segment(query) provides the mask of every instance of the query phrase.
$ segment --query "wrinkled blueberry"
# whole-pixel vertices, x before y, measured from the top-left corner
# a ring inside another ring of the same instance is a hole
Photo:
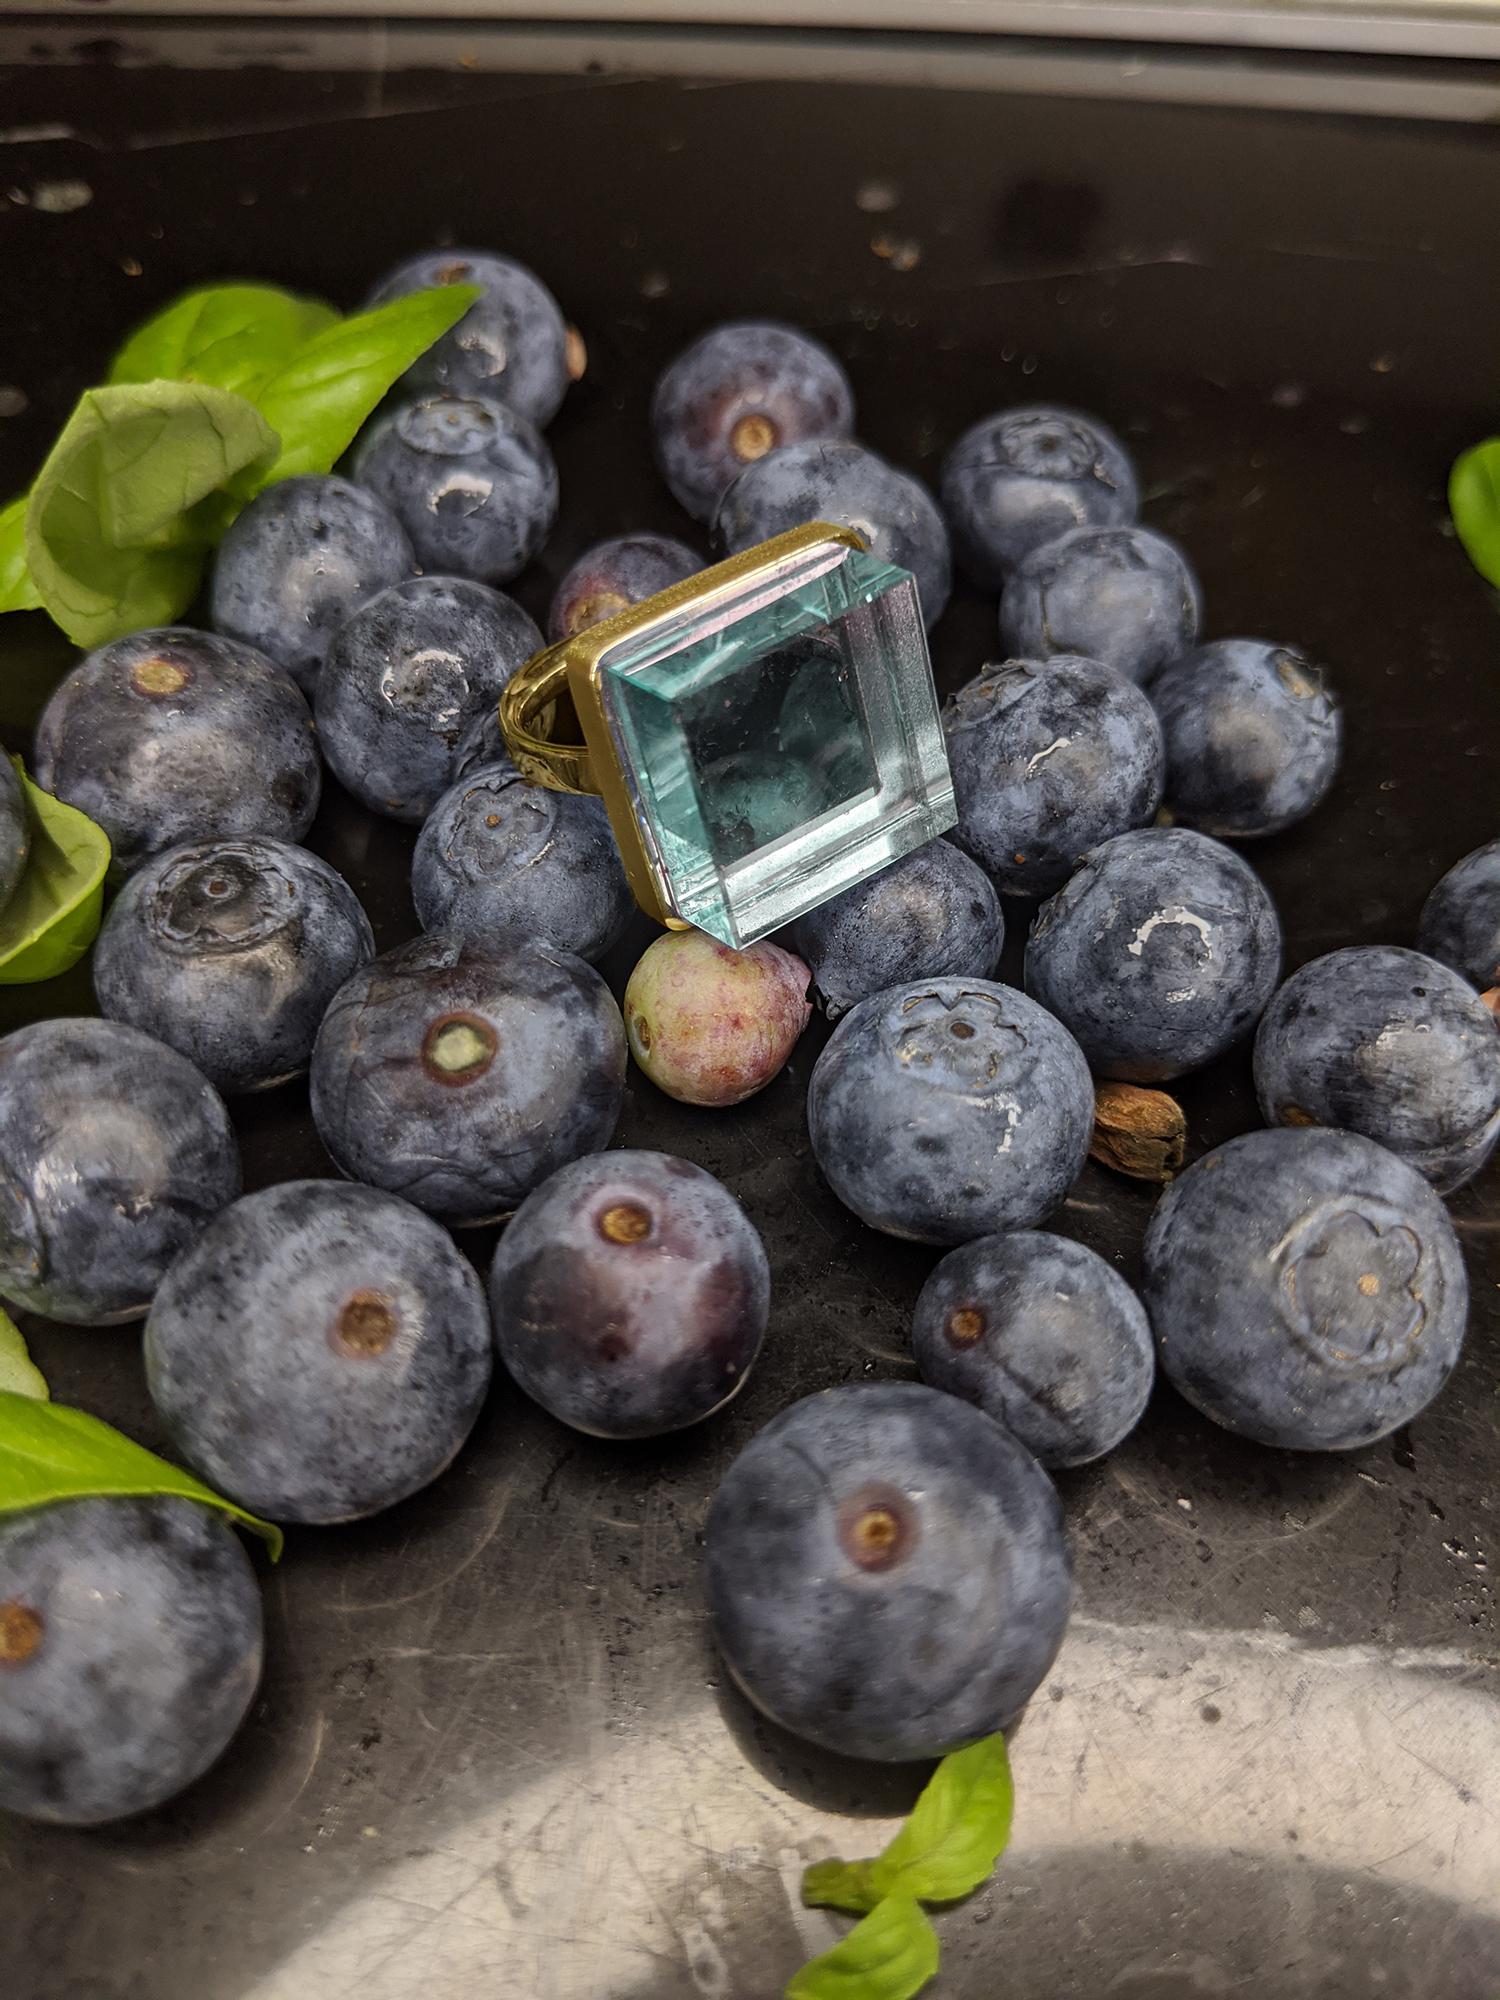
[[[1023,1446],[971,1405],[916,1383],[882,1383],[837,1387],[799,1401],[772,1420],[733,1461],[712,1502],[706,1526],[708,1607],[715,1639],[736,1681],[750,1699],[783,1726],[840,1754],[885,1761],[931,1758],[998,1730],[1016,1717],[1050,1668],[1064,1634],[1071,1602],[1071,1565],[1059,1502],[1050,1481]]]
[[[654,534],[633,534],[602,541],[589,548],[566,572],[553,595],[548,617],[548,638],[554,643],[606,620],[702,570],[704,560],[678,539]]]
[[[315,694],[319,736],[329,765],[344,786],[370,808],[410,822],[420,822],[453,781],[455,761],[466,731],[494,712],[500,693],[514,672],[542,645],[541,634],[529,616],[509,598],[471,580],[422,576],[390,587],[363,606],[336,634]]]
[[[1417,938],[1418,949],[1462,974],[1483,992],[1500,985],[1500,840],[1493,841],[1467,854],[1440,879],[1428,897],[1421,912]]]
[[[0,908],[9,902],[25,867],[30,847],[30,831],[26,802],[19,778],[8,757],[0,755]]]
[[[541,549],[556,518],[559,494],[556,467],[548,445],[529,421],[490,398],[434,396],[384,412],[367,427],[354,449],[354,476],[384,501],[402,523],[423,569],[498,584],[518,575]]]
[[[59,684],[43,710],[35,736],[35,777],[42,789],[81,809],[109,835],[116,874],[126,873],[160,850],[196,837],[257,835],[297,842],[311,825],[320,796],[321,768],[309,707],[290,675],[254,649],[236,640],[180,627],[149,629],[107,644],[84,657]]]
[[[693,928],[666,932],[653,940],[634,967],[624,995],[624,1020],[631,1053],[639,1067],[663,1091],[681,1102],[718,1107],[739,1103],[767,1086],[783,1068],[811,1017],[808,968],[795,955],[764,939],[739,952]]]
[[[245,1717],[260,1679],[263,1611],[253,1569],[236,1535],[212,1509],[178,1498],[90,1498],[64,1501],[0,1520],[0,1807],[39,1821],[68,1825],[99,1824],[158,1806],[198,1778],[219,1758]]]
[[[1255,640],[1224,640],[1207,644],[1169,663],[1153,680],[1150,693],[1162,725],[1168,759],[1168,803],[1175,818],[1222,837],[1250,837],[1278,832],[1309,814],[1329,791],[1339,765],[1342,725],[1338,703],[1321,670],[1296,651]]]
[[[1000,634],[1005,647],[1015,656],[1045,661],[1055,654],[1078,654],[1107,663],[1139,684],[1196,642],[1202,604],[1197,581],[1180,548],[1166,537],[1138,525],[1078,527],[1029,551],[1006,576],[1000,608]]]
[[[1093,1087],[1083,1056],[1064,1026],[1010,987],[976,979],[942,978],[894,988],[860,1003],[841,1021],[814,1066],[806,1106],[815,1158],[836,1195],[869,1225],[896,1236],[947,1244],[1037,1222],[1061,1201],[1084,1164],[1093,1123]]]
[[[853,391],[841,365],[824,345],[801,331],[775,322],[744,321],[717,326],[678,355],[661,374],[653,396],[651,423],[658,464],[669,488],[688,512],[701,521],[711,522],[722,495],[743,469],[772,451],[812,440],[848,438],[854,427]]]
[[[1281,963],[1281,930],[1273,903],[1260,880],[1239,856],[1215,840],[1187,830],[1151,828],[1119,835],[1094,850],[1060,891],[1041,907],[1032,925],[1025,960],[1025,988],[1067,1025],[1100,1076],[1144,1082],[1164,1081],[1213,1059],[1252,1029],[1276,985]]]
[[[564,794],[524,782],[509,763],[474,770],[441,797],[423,825],[412,860],[412,896],[423,928],[452,930],[484,945],[506,939],[545,941],[593,962],[620,937],[635,908],[605,808],[598,798]]]
[[[347,1176],[396,1193],[454,1225],[478,1223],[513,1211],[535,1186],[570,1159],[604,1148],[615,1128],[623,1097],[627,1047],[618,1009],[600,977],[582,960],[542,943],[521,949],[509,942],[494,950],[437,932],[387,952],[346,982],[325,1016],[313,1053],[310,1082],[313,1120],[334,1161]]]
[[[998,587],[1032,550],[1076,528],[1127,525],[1134,522],[1140,502],[1136,474],[1127,452],[1113,433],[1096,420],[1069,409],[1031,406],[1000,412],[975,423],[950,450],[941,469],[940,496],[958,560],[978,585]]]
[[[1256,1087],[1266,1124],[1336,1126],[1363,1134],[1402,1157],[1445,1195],[1472,1177],[1486,1162],[1500,1134],[1500,1033],[1488,1008],[1459,974],[1418,952],[1389,945],[1336,950],[1299,968],[1272,998],[1257,1031],[1254,1059]]]
[[[1004,922],[996,890],[981,868],[947,841],[937,838],[798,919],[790,928],[791,946],[810,968],[826,1015],[835,1021],[857,1002],[893,986],[949,976],[988,979],[997,968],[1004,937]]]
[[[258,1090],[304,1072],[326,1006],[342,983],[374,954],[373,932],[358,899],[340,875],[307,850],[262,837],[243,841],[205,840],[173,848],[144,865],[125,885],[104,922],[92,956],[95,991],[102,1013],[158,1037],[192,1061],[216,1088],[231,1093]]]
[[[561,310],[547,287],[524,265],[484,250],[454,249],[422,253],[402,261],[377,284],[366,303],[372,307],[423,289],[454,284],[483,286],[483,294],[456,325],[425,351],[403,379],[404,386],[416,391],[493,397],[542,428],[551,421],[563,399],[569,382],[568,334]]]
[[[1150,702],[1134,683],[1097,661],[1062,654],[1044,663],[1015,660],[987,666],[945,704],[943,723],[960,818],[952,838],[984,867],[1003,893],[1044,895],[1061,886],[1089,850],[1108,838],[1150,822],[1160,805],[1165,776],[1163,737]]]
[[[329,1181],[289,1181],[244,1197],[226,1209],[172,1268],[156,1295],[145,1328],[144,1355],[149,1393],[178,1453],[214,1487],[252,1511],[282,1522],[333,1523],[366,1517],[420,1490],[448,1467],[468,1436],[485,1396],[491,1373],[491,1343],[481,1284],[445,1229],[405,1201],[372,1188]]]
[[[686,1160],[647,1151],[616,1151],[574,1161],[530,1195],[504,1233],[490,1273],[489,1294],[497,1353],[518,1385],[554,1416],[584,1433],[611,1438],[647,1437],[682,1429],[715,1413],[740,1390],[760,1349],[769,1311],[770,1267],[759,1234],[723,1183]]]
[[[240,1189],[240,1158],[223,1102],[197,1069],[177,1052],[131,1026],[107,1020],[62,1018],[31,1023],[0,1039],[0,1294],[31,1311],[72,1323],[122,1322],[142,1315],[168,1265]]]
[[[1359,1134],[1329,1130],[1252,1132],[1221,1145],[1183,1173],[1162,1196],[1146,1236],[1146,1299],[1163,1368],[1179,1391],[1217,1424],[1270,1446],[1304,1450],[1343,1450],[1369,1444],[1413,1419],[1439,1391],[1458,1358],[1466,1325],[1468,1294],[1462,1255],[1443,1203],[1411,1166]]]
[[[1043,1232],[1019,1231],[979,1238],[948,1253],[935,1268],[919,1296],[912,1326],[912,1353],[924,1382],[975,1404],[1014,1435],[1046,1467],[1071,1467],[1089,1462],[1114,1449],[1135,1426],[1146,1408],[1155,1375],[1150,1323],[1134,1291],[1103,1258],[1075,1242]]]
[[[240,515],[219,545],[212,576],[211,617],[215,630],[256,647],[291,673],[306,694],[312,691],[335,630],[359,605],[378,591],[414,573],[417,564],[408,534],[384,502],[364,488],[337,477],[302,476],[279,481],[260,494]]]

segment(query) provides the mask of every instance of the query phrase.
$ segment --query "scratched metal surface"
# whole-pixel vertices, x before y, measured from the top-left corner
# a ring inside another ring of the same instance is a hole
[[[1343,942],[1409,939],[1423,892],[1446,864],[1496,830],[1495,609],[1445,530],[1441,481],[1453,450],[1493,425],[1500,160],[1491,129],[1011,94],[999,83],[967,91],[582,77],[587,48],[561,39],[549,73],[507,74],[504,42],[426,37],[422,71],[351,33],[347,66],[297,67],[298,39],[234,33],[204,71],[153,66],[149,34],[9,25],[4,162],[0,482],[9,491],[129,321],[188,281],[256,273],[350,301],[397,254],[434,239],[497,242],[544,271],[588,336],[593,367],[555,427],[565,503],[557,539],[518,592],[535,611],[571,555],[603,532],[682,526],[648,466],[642,413],[653,372],[693,329],[723,315],[771,310],[819,328],[849,361],[869,442],[928,474],[962,422],[1019,397],[1066,397],[1112,417],[1140,454],[1150,520],[1184,539],[1204,575],[1210,631],[1296,638],[1330,661],[1349,703],[1347,772],[1314,822],[1256,850],[1298,961]],[[717,1116],[673,1107],[635,1076],[619,1139],[679,1151],[725,1178],[764,1231],[776,1276],[773,1327],[756,1377],[723,1420],[665,1444],[615,1448],[567,1434],[499,1384],[469,1449],[435,1490],[360,1528],[297,1535],[266,1585],[268,1667],[252,1720],[222,1765],[174,1807],[112,1831],[0,1827],[0,1933],[11,2000],[760,2000],[836,1931],[794,1897],[807,1859],[879,1843],[919,1776],[843,1765],[777,1736],[723,1685],[700,1618],[701,1522],[720,1469],[775,1409],[826,1383],[905,1372],[905,1325],[931,1256],[862,1231],[824,1190],[806,1149],[801,1100],[819,1031],[762,1099]],[[1078,1610],[1061,1662],[1016,1735],[1017,1838],[991,1886],[942,1919],[945,1996],[1157,2000],[1242,1993],[1492,2000],[1500,1981],[1500,1740],[1493,1582],[1500,1221],[1493,1170],[1454,1202],[1476,1295],[1466,1359],[1441,1403],[1397,1439],[1350,1458],[1306,1459],[1240,1446],[1161,1391],[1139,1433],[1108,1462],[1062,1482],[1078,1562]],[[27,1327],[56,1392],[155,1440],[133,1331],[74,1332]],[[406,833],[330,797],[313,839],[365,896],[383,943],[410,933]],[[249,1185],[327,1168],[295,1087],[240,1113]],[[1133,1271],[1149,1195],[1090,1166],[1059,1222]],[[18,747],[63,656],[35,622],[4,621],[0,719]],[[1183,1086],[1196,1151],[1254,1122],[1246,1062],[1236,1056]],[[992,607],[962,593],[935,637],[944,686],[972,672],[991,645]],[[3,997],[4,1020],[89,1006],[81,979]]]

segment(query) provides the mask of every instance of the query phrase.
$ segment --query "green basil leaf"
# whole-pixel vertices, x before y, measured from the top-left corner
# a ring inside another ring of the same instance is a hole
[[[85,391],[34,484],[26,519],[26,560],[47,611],[77,645],[93,647],[141,627],[166,623],[182,615],[194,596],[212,523],[201,506],[249,465],[271,463],[279,444],[275,433],[248,401],[228,391],[199,384],[154,381]]]
[[[785,1987],[786,2000],[909,2000],[936,1974],[939,1964],[939,1942],[933,1927],[914,1899],[900,1895],[887,1897],[830,1950],[805,1965]]]
[[[455,284],[412,293],[338,323],[308,341],[256,395],[257,407],[283,440],[281,454],[260,480],[260,486],[296,474],[328,472],[342,455],[369,414],[412,363],[459,320],[481,294],[480,287]]]
[[[21,1397],[47,1401],[50,1393],[45,1379],[31,1360],[21,1333],[4,1309],[0,1306],[0,1392],[9,1392]]]
[[[0,1514],[22,1512],[71,1498],[179,1496],[216,1509],[265,1539],[273,1561],[279,1559],[283,1545],[282,1531],[218,1495],[189,1473],[161,1459],[86,1412],[0,1390]]]
[[[27,804],[30,846],[24,870],[9,900],[0,911],[0,985],[33,983],[66,973],[85,955],[100,928],[105,875],[110,859],[110,843],[104,831],[80,810],[45,793],[29,779],[20,758],[12,758]]]
[[[1500,438],[1490,438],[1462,453],[1451,469],[1448,492],[1450,510],[1458,536],[1473,566],[1490,583],[1500,589]]]
[[[42,600],[27,568],[25,544],[25,520],[29,496],[21,495],[0,510],[0,613],[41,608]]]
[[[877,1859],[853,1863],[832,1861],[815,1864],[805,1872],[802,1888],[803,1902],[858,1912],[872,1910],[885,1895],[900,1894],[931,1902],[949,1902],[968,1894],[988,1877],[1009,1838],[1013,1809],[1013,1789],[1004,1736],[995,1734],[943,1758],[901,1829]]]
[[[173,301],[136,330],[113,359],[108,377],[110,384],[141,383],[164,379],[198,382],[234,391],[255,400],[256,392],[309,340],[337,322],[340,315],[323,301],[295,296],[279,288],[245,284],[228,284],[195,289]]]

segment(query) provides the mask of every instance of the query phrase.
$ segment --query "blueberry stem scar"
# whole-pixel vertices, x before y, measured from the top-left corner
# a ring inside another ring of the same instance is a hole
[[[442,1017],[430,1026],[423,1041],[422,1054],[423,1067],[433,1080],[448,1085],[466,1084],[483,1075],[491,1066],[498,1047],[498,1039],[492,1025],[477,1016],[465,1013],[453,1013]]]
[[[982,1312],[972,1307],[962,1307],[954,1310],[948,1318],[947,1331],[950,1340],[955,1346],[966,1347],[974,1345],[981,1337],[985,1329],[985,1319]]]
[[[741,417],[733,427],[730,438],[731,449],[737,459],[743,462],[754,462],[764,457],[777,443],[777,428],[768,416],[759,411]]]
[[[43,1622],[39,1614],[28,1606],[16,1600],[10,1600],[0,1605],[0,1666],[22,1665],[35,1653],[42,1640]]]
[[[340,1310],[335,1323],[334,1334],[336,1345],[351,1356],[375,1357],[387,1351],[397,1330],[397,1317],[391,1302],[383,1294],[370,1290],[360,1290],[350,1295]]]
[[[599,1232],[607,1241],[618,1244],[639,1242],[651,1232],[651,1217],[645,1209],[630,1203],[612,1205],[602,1213],[598,1221]]]
[[[141,662],[134,668],[131,678],[135,691],[148,696],[168,696],[180,693],[187,684],[189,676],[182,667],[170,661],[159,658],[151,658]]]

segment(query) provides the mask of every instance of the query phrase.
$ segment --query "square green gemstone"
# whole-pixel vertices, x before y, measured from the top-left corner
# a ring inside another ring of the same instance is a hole
[[[691,923],[735,948],[762,937],[953,826],[956,810],[916,589],[911,574],[858,550],[827,542],[787,560],[771,576],[688,609],[609,650],[600,663],[601,695],[654,867],[669,904]]]

